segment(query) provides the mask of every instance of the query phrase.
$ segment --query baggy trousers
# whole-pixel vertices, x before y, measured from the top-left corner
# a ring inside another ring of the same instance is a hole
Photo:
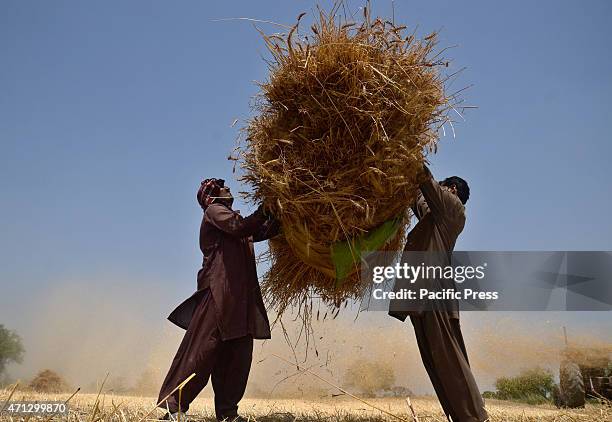
[[[444,311],[426,311],[420,316],[411,316],[421,357],[439,400],[447,417],[454,422],[480,422],[488,420],[482,397],[479,392],[476,382],[470,368],[466,350],[458,319],[452,318]]]
[[[222,341],[215,316],[211,304],[210,294],[206,294],[196,309],[160,390],[158,402],[162,399],[193,373],[197,374],[182,389],[180,396],[180,410],[184,412],[188,410],[190,404],[203,389],[211,377],[214,393],[215,412],[218,420],[237,416],[238,404],[244,394],[252,361],[253,341],[251,335],[232,340]],[[176,391],[165,401],[158,406],[176,413],[179,409],[179,391]]]

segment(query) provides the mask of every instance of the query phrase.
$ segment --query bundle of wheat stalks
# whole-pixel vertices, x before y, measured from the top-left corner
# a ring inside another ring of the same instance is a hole
[[[271,267],[263,279],[263,291],[269,304],[280,314],[291,304],[306,308],[314,296],[320,298],[327,304],[338,308],[345,300],[359,298],[365,286],[360,282],[358,262],[348,278],[338,282],[330,254],[330,247],[338,242],[348,242],[371,231],[390,219],[399,218],[401,228],[384,248],[388,250],[401,249],[404,231],[409,219],[407,214],[415,197],[425,154],[436,146],[438,129],[448,120],[447,113],[452,99],[445,95],[444,82],[436,68],[445,63],[432,55],[435,44],[435,33],[419,41],[414,35],[403,36],[405,29],[379,19],[372,20],[366,10],[362,24],[347,23],[334,14],[322,12],[307,37],[297,37],[297,23],[286,36],[263,36],[271,55],[269,80],[260,84],[261,92],[255,104],[256,112],[245,129],[246,144],[242,149],[243,180],[253,189],[246,199],[263,203],[282,223],[283,235],[270,242]]]

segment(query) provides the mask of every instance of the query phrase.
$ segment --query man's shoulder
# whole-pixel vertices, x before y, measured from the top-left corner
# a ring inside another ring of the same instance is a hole
[[[204,212],[204,220],[207,220],[213,217],[228,213],[234,213],[234,211],[229,208],[225,205],[220,203],[213,203],[208,206]]]
[[[451,212],[453,221],[457,228],[460,233],[462,231],[465,224],[466,218],[465,206],[457,196],[453,194],[454,198],[452,205],[453,212]]]
[[[442,198],[445,203],[445,207],[456,211],[460,210],[464,212],[465,206],[461,201],[458,195],[453,193],[447,189],[443,188],[440,184],[440,190]]]
[[[459,228],[462,229],[465,223],[466,218],[465,209],[465,205],[461,201],[458,196],[450,192],[443,190],[443,195],[445,204],[444,209],[443,219],[446,220],[446,224],[450,224]]]

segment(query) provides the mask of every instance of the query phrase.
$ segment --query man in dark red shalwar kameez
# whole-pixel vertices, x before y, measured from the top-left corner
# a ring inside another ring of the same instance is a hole
[[[265,240],[277,234],[279,230],[278,222],[265,214],[262,207],[245,219],[231,208],[233,197],[222,179],[207,179],[202,182],[197,195],[198,201],[204,211],[199,241],[203,257],[203,264],[197,275],[197,291],[180,305],[167,318],[186,331],[159,393],[158,403],[191,374],[197,374],[181,390],[180,412],[186,412],[192,402],[211,378],[214,392],[215,413],[218,420],[237,421],[246,420],[237,415],[238,405],[245,391],[252,359],[253,339],[271,339],[270,328],[257,277],[253,242]],[[179,411],[179,395],[178,390],[159,406],[170,411],[164,418],[173,420],[173,415]]]

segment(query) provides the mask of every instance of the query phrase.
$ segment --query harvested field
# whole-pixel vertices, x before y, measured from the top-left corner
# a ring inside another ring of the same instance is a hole
[[[353,399],[341,396],[307,400],[285,399],[244,399],[240,406],[241,413],[255,421],[315,421],[344,422],[387,421],[398,420],[413,421],[406,401],[401,398],[368,399],[369,402],[398,416],[401,419],[396,419]],[[63,421],[88,421],[92,420],[126,422],[138,421],[153,408],[155,397],[139,397],[108,394],[100,396],[98,410],[93,415],[97,394],[77,394],[70,401],[71,407],[69,416],[56,416],[52,420]],[[487,400],[486,405],[492,422],[503,421],[539,421],[543,422],[564,421],[595,421],[599,422],[612,421],[612,407],[596,404],[587,404],[586,408],[569,410],[555,408],[551,405],[532,406],[523,404],[497,400]],[[419,421],[445,421],[444,416],[436,399],[429,396],[412,398],[412,403]],[[214,421],[213,403],[211,398],[197,398],[188,412],[192,421]],[[71,394],[47,394],[16,392],[10,400],[67,400]],[[0,390],[0,404],[4,404],[9,395],[10,390]],[[18,421],[24,418],[11,417],[4,413],[0,417],[0,421]],[[163,411],[159,410],[152,413],[146,420],[152,420],[163,415]],[[42,418],[30,418],[29,420],[45,420]]]

